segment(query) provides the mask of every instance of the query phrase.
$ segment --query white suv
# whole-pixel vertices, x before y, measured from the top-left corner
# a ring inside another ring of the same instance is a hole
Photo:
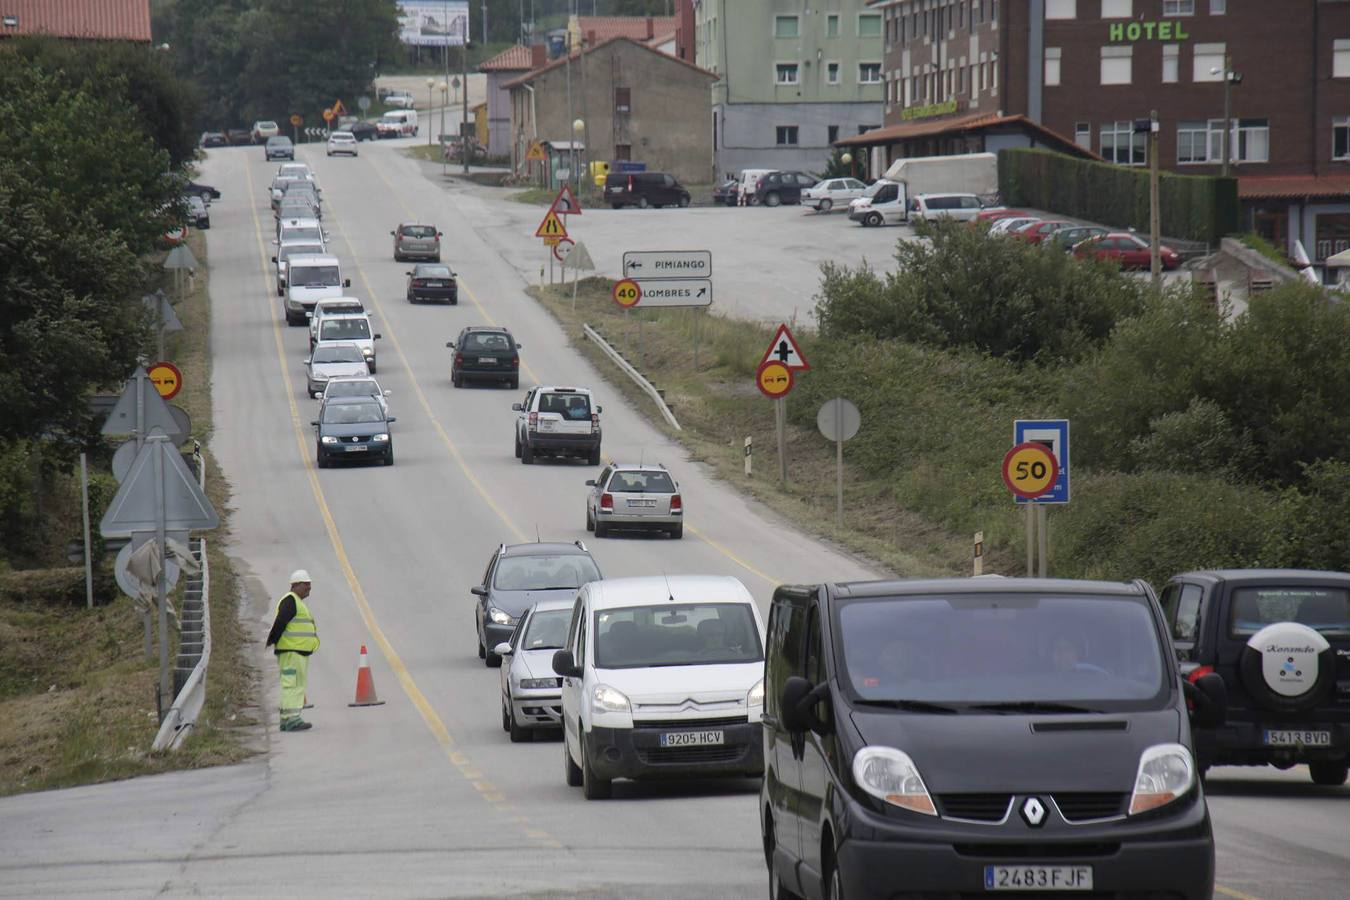
[[[600,465],[602,436],[599,417],[603,407],[593,405],[591,391],[585,388],[548,386],[530,388],[522,402],[513,404],[512,409],[519,413],[515,434],[515,455],[526,465],[533,464],[537,453],[550,453],[585,457],[590,465]]]
[[[561,678],[566,783],[582,787],[587,799],[608,798],[614,778],[735,776],[758,777],[763,773],[764,626],[752,597],[742,583],[729,576],[651,576],[589,582],[582,587],[575,602],[565,648],[554,653],[553,669]]]

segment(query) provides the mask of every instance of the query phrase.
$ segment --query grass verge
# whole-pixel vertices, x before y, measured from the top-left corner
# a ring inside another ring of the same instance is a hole
[[[0,723],[0,795],[93,783],[170,770],[237,762],[252,752],[239,726],[250,724],[244,708],[256,706],[256,680],[247,663],[243,631],[238,619],[238,582],[223,547],[227,524],[208,537],[212,582],[211,610],[213,645],[206,706],[193,736],[178,753],[152,753],[149,749],[158,727],[154,700],[159,668],[143,658],[142,620],[129,600],[110,586],[111,558],[102,560],[94,610],[84,609],[82,579],[77,606],[5,597],[0,608]],[[184,389],[174,401],[190,414],[197,437],[204,442],[211,430],[209,330],[205,240],[194,231],[188,244],[201,262],[201,275],[175,306],[185,330],[168,338],[166,352],[183,373]],[[70,506],[79,515],[78,473],[56,484],[49,499],[52,516],[68,518]],[[208,457],[207,495],[225,520],[230,489]],[[172,293],[172,279],[165,277],[164,288]]]
[[[903,576],[963,575],[970,572],[971,540],[954,534],[901,507],[885,484],[863,478],[848,463],[848,447],[845,451],[844,527],[835,526],[835,447],[816,431],[789,425],[786,430],[788,480],[779,484],[773,404],[759,393],[753,381],[756,365],[773,332],[758,324],[708,315],[702,310],[679,309],[624,311],[611,300],[609,279],[589,278],[578,283],[575,308],[570,287],[533,287],[528,290],[555,316],[575,345],[600,368],[613,373],[613,383],[634,407],[643,410],[655,426],[683,443],[692,459],[708,464],[726,483],[761,501],[805,531],[870,558]],[[582,323],[593,326],[661,391],[683,429],[677,433],[667,425],[652,402],[581,332]],[[986,571],[1013,571],[1016,561],[999,553],[986,556]],[[755,449],[753,478],[743,475],[743,441],[750,436]]]

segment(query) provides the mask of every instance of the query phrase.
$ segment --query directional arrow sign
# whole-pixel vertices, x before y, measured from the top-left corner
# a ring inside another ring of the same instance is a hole
[[[659,307],[689,307],[710,306],[712,302],[712,282],[708,279],[657,280],[642,279],[633,279],[639,287],[641,294],[636,306],[644,308]]]
[[[100,524],[100,532],[105,537],[128,535],[134,532],[156,531],[161,526],[167,531],[179,531],[217,528],[220,519],[175,447],[167,440],[152,435],[143,445],[107,510]]]
[[[710,250],[692,251],[631,251],[623,253],[623,277],[639,279],[675,279],[708,278],[712,275]]]

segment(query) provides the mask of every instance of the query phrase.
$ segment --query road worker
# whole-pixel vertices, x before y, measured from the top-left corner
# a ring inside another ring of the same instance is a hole
[[[280,673],[281,700],[280,705],[280,731],[306,731],[313,725],[302,720],[301,714],[305,701],[309,657],[320,646],[317,630],[312,614],[305,602],[311,591],[310,573],[300,568],[290,575],[290,589],[278,602],[272,627],[265,646],[274,646]]]

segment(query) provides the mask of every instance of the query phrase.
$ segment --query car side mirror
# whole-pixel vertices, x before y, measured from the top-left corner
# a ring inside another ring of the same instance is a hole
[[[509,642],[501,642],[493,648],[493,653],[501,657],[506,657],[511,655],[513,651]]]
[[[596,409],[596,414],[602,414],[603,412],[603,407],[599,405],[597,405],[595,409]]]
[[[270,261],[274,264],[278,264],[278,260],[276,256],[274,256],[276,255],[272,256]]]
[[[511,407],[513,411],[524,412],[522,403],[513,403]]]
[[[303,358],[303,364],[308,366],[311,362],[311,357],[307,356]]]
[[[343,280],[343,288],[351,288],[351,278],[347,278]]]
[[[305,314],[307,320],[314,320],[314,311],[306,311]]]
[[[395,232],[391,230],[389,233],[391,236],[395,235]]]
[[[585,481],[585,485],[592,487],[596,486],[596,482],[593,478]]]
[[[578,677],[582,675],[580,667],[576,665],[572,652],[568,650],[557,650],[552,658],[553,669],[556,674],[563,677]]]
[[[471,587],[471,594],[481,597],[488,597],[488,591],[485,585]]]
[[[319,425],[320,424],[318,420],[313,420],[310,424],[317,429]]]
[[[396,417],[391,417],[386,418],[386,423],[388,424],[392,424],[396,422],[397,421]]]
[[[1211,672],[1200,677],[1195,682],[1183,681],[1184,693],[1190,702],[1192,723],[1200,728],[1217,728],[1225,723],[1228,702],[1226,684],[1219,674]]]
[[[520,343],[518,341],[515,345],[515,349],[520,349],[524,346]]]
[[[382,395],[387,397],[392,395],[392,390],[388,389],[384,389],[382,393],[384,394]]]
[[[275,239],[274,239],[270,242],[274,245],[279,245],[279,240]]]
[[[821,735],[827,735],[832,729],[830,723],[815,713],[815,705],[823,700],[828,702],[829,692],[829,685],[827,681],[814,686],[806,679],[799,676],[791,676],[785,682],[780,699],[779,719],[788,732],[801,733],[809,730]]]
[[[373,336],[373,340],[378,340],[382,339],[382,335],[379,333],[375,333]]]

